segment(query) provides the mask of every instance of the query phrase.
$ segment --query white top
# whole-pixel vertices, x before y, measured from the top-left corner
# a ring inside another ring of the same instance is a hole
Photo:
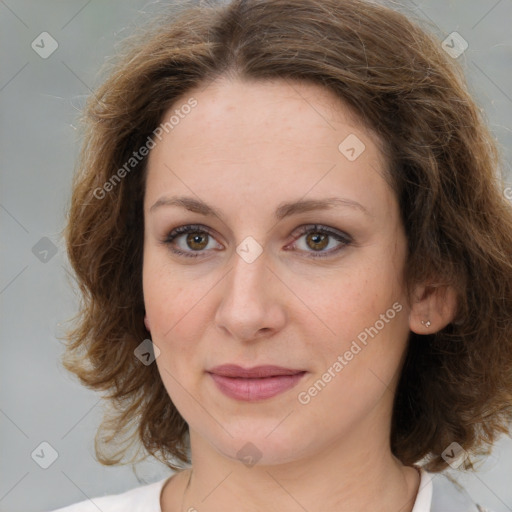
[[[423,470],[419,470],[421,471],[421,477],[418,491],[412,512],[430,512],[432,499],[433,490],[432,479],[430,474]]]
[[[160,504],[160,496],[165,483],[172,477],[167,477],[162,480],[135,488],[120,494],[99,497],[84,501],[52,511],[55,512],[98,512],[98,510],[105,512],[162,512]],[[421,469],[421,478],[418,492],[412,512],[453,512],[482,512],[486,510],[473,503],[464,491],[460,491],[443,476],[439,474],[431,474]]]

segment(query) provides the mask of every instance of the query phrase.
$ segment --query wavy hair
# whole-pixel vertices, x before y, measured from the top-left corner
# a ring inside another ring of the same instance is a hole
[[[458,292],[457,318],[441,331],[424,337],[411,332],[394,403],[390,444],[394,455],[406,465],[421,462],[428,471],[441,471],[448,466],[441,453],[455,440],[471,455],[487,454],[500,433],[510,433],[512,413],[512,211],[504,195],[504,180],[497,144],[468,89],[461,66],[445,53],[437,37],[395,10],[361,0],[235,0],[229,3],[186,7],[128,39],[104,82],[89,99],[83,115],[84,136],[65,232],[68,254],[82,300],[63,357],[63,365],[90,388],[104,392],[113,409],[107,412],[95,438],[96,457],[103,464],[122,464],[130,446],[136,444],[175,470],[188,461],[188,426],[169,398],[155,364],[145,366],[134,355],[134,349],[151,334],[145,329],[142,287],[143,212],[146,156],[114,182],[134,151],[145,145],[169,108],[190,90],[227,75],[247,80],[297,80],[318,84],[328,89],[354,110],[363,124],[379,136],[387,162],[386,177],[398,200],[409,246],[405,270],[407,288],[425,280],[433,286],[450,285]],[[473,467],[469,457],[464,468]]]

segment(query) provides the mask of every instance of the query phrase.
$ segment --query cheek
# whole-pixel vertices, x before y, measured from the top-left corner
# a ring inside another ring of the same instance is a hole
[[[208,314],[207,308],[208,304],[205,295],[212,285],[205,284],[203,279],[192,283],[186,275],[186,270],[178,272],[154,256],[148,255],[143,267],[143,285],[146,314],[150,325],[151,339],[160,350],[160,356],[156,360],[163,381],[170,395],[174,397],[180,394],[180,387],[176,382],[191,384],[190,379],[196,378],[202,370],[199,366],[202,360],[196,356],[201,352],[200,341],[204,338],[205,320]]]
[[[194,314],[195,307],[199,304],[204,291],[202,284],[198,282],[196,286],[185,283],[184,272],[177,272],[168,265],[163,257],[149,248],[144,254],[143,275],[143,291],[146,314],[151,327],[151,335],[161,339],[171,337],[174,332],[188,322],[190,313]]]
[[[385,270],[386,264],[377,266],[373,265],[366,265],[356,269],[352,266],[335,274],[324,284],[317,284],[316,289],[311,287],[311,283],[304,282],[302,288],[296,288],[298,297],[304,297],[304,302],[309,306],[308,321],[314,316],[315,326],[323,325],[322,331],[329,338],[346,339],[356,335],[366,327],[374,324],[396,301],[400,301],[401,295],[396,283],[396,277]]]
[[[332,388],[357,390],[372,395],[373,384],[380,389],[382,382],[390,383],[398,367],[407,342],[409,328],[404,298],[398,285],[397,267],[392,260],[385,261],[381,257],[379,265],[367,261],[358,268],[350,267],[349,271],[341,271],[315,294],[309,295],[311,302],[311,310],[316,314],[313,323],[310,315],[299,320],[310,333],[305,339],[309,340],[311,350],[315,353],[315,358],[322,361],[315,369],[321,373],[328,370],[342,355],[343,367],[336,381],[340,387],[335,384]]]
[[[177,287],[175,282],[171,284],[163,280],[148,280],[145,290],[145,302],[146,314],[151,327],[151,334],[155,343],[161,343],[164,347],[175,343],[182,339],[185,346],[189,345],[188,341],[195,338],[195,326],[199,327],[199,317],[205,318],[200,305],[200,297],[189,291],[185,292],[183,288]]]

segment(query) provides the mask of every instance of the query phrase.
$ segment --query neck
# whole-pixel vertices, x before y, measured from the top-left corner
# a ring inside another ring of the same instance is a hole
[[[203,439],[191,430],[192,471],[182,475],[181,484],[177,486],[163,511],[235,512],[242,509],[248,512],[274,512],[285,510],[335,510],[339,512],[361,512],[369,510],[410,512],[413,507],[419,484],[419,476],[416,469],[404,466],[393,456],[384,441],[368,434],[367,443],[357,445],[348,439],[328,447],[321,453],[316,453],[314,457],[304,458],[283,464],[246,466],[239,461],[222,456]],[[350,448],[358,445],[357,451]]]

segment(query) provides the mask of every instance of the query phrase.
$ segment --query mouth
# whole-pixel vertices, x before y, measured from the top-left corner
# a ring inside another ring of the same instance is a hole
[[[230,364],[215,367],[207,371],[219,390],[228,397],[238,400],[245,401],[258,401],[267,399],[282,393],[297,385],[298,383],[307,372],[303,370],[286,368],[278,366],[269,365],[246,368]]]

